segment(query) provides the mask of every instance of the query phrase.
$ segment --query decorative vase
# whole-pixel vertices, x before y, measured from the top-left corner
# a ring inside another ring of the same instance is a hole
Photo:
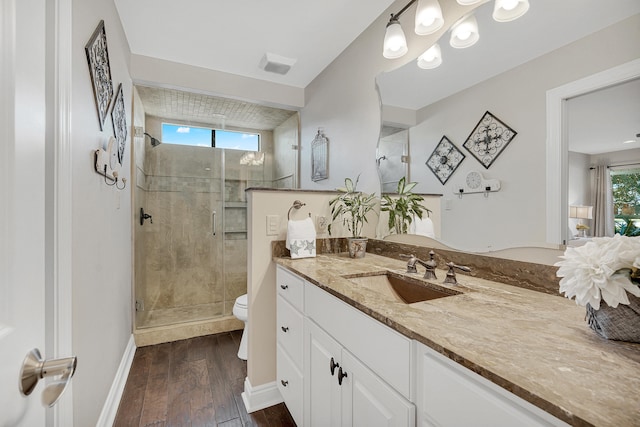
[[[630,303],[629,305],[620,304],[615,308],[610,307],[603,301],[601,301],[600,309],[596,310],[589,304],[586,305],[586,318],[589,325],[596,333],[606,339],[640,343],[640,298],[627,293]]]
[[[367,238],[357,237],[355,238],[352,237],[348,238],[347,237],[348,243],[349,254],[351,258],[364,258],[366,251],[366,247],[368,239]]]

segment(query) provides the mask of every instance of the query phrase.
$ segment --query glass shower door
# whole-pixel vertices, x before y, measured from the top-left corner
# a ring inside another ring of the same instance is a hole
[[[224,151],[219,149],[164,144],[147,150],[142,174],[138,171],[143,190],[136,189],[141,195],[145,211],[152,215],[153,223],[145,223],[138,239],[136,253],[136,328],[146,328],[209,319],[221,316],[225,311],[224,266],[224,241],[222,232],[224,199]]]

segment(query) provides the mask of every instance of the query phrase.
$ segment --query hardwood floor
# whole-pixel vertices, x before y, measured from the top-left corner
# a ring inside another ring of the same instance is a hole
[[[241,330],[146,347],[137,348],[114,425],[119,427],[146,426],[162,427],[177,426],[218,426],[223,427],[248,426],[271,427],[296,426],[284,403],[247,415],[241,396],[246,375],[246,362],[239,359],[236,354],[241,336]]]

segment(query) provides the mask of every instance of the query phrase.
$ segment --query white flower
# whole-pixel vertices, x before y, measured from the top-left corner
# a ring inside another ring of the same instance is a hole
[[[554,265],[560,267],[556,275],[563,278],[560,281],[560,292],[565,294],[567,298],[575,297],[576,303],[583,306],[589,304],[598,311],[602,299],[611,307],[615,308],[620,304],[630,304],[626,291],[640,298],[640,287],[631,282],[629,275],[622,269],[640,268],[640,237],[631,237],[616,235],[612,238],[608,237],[595,238],[581,247],[569,247],[561,257],[564,261],[559,261]]]

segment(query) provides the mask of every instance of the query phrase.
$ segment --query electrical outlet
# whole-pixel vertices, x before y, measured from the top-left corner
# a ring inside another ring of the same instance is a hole
[[[273,236],[278,235],[280,219],[280,215],[267,215],[266,226],[266,232],[268,236]]]
[[[323,234],[327,232],[328,221],[326,217],[321,215],[316,215],[316,229],[318,234]]]

